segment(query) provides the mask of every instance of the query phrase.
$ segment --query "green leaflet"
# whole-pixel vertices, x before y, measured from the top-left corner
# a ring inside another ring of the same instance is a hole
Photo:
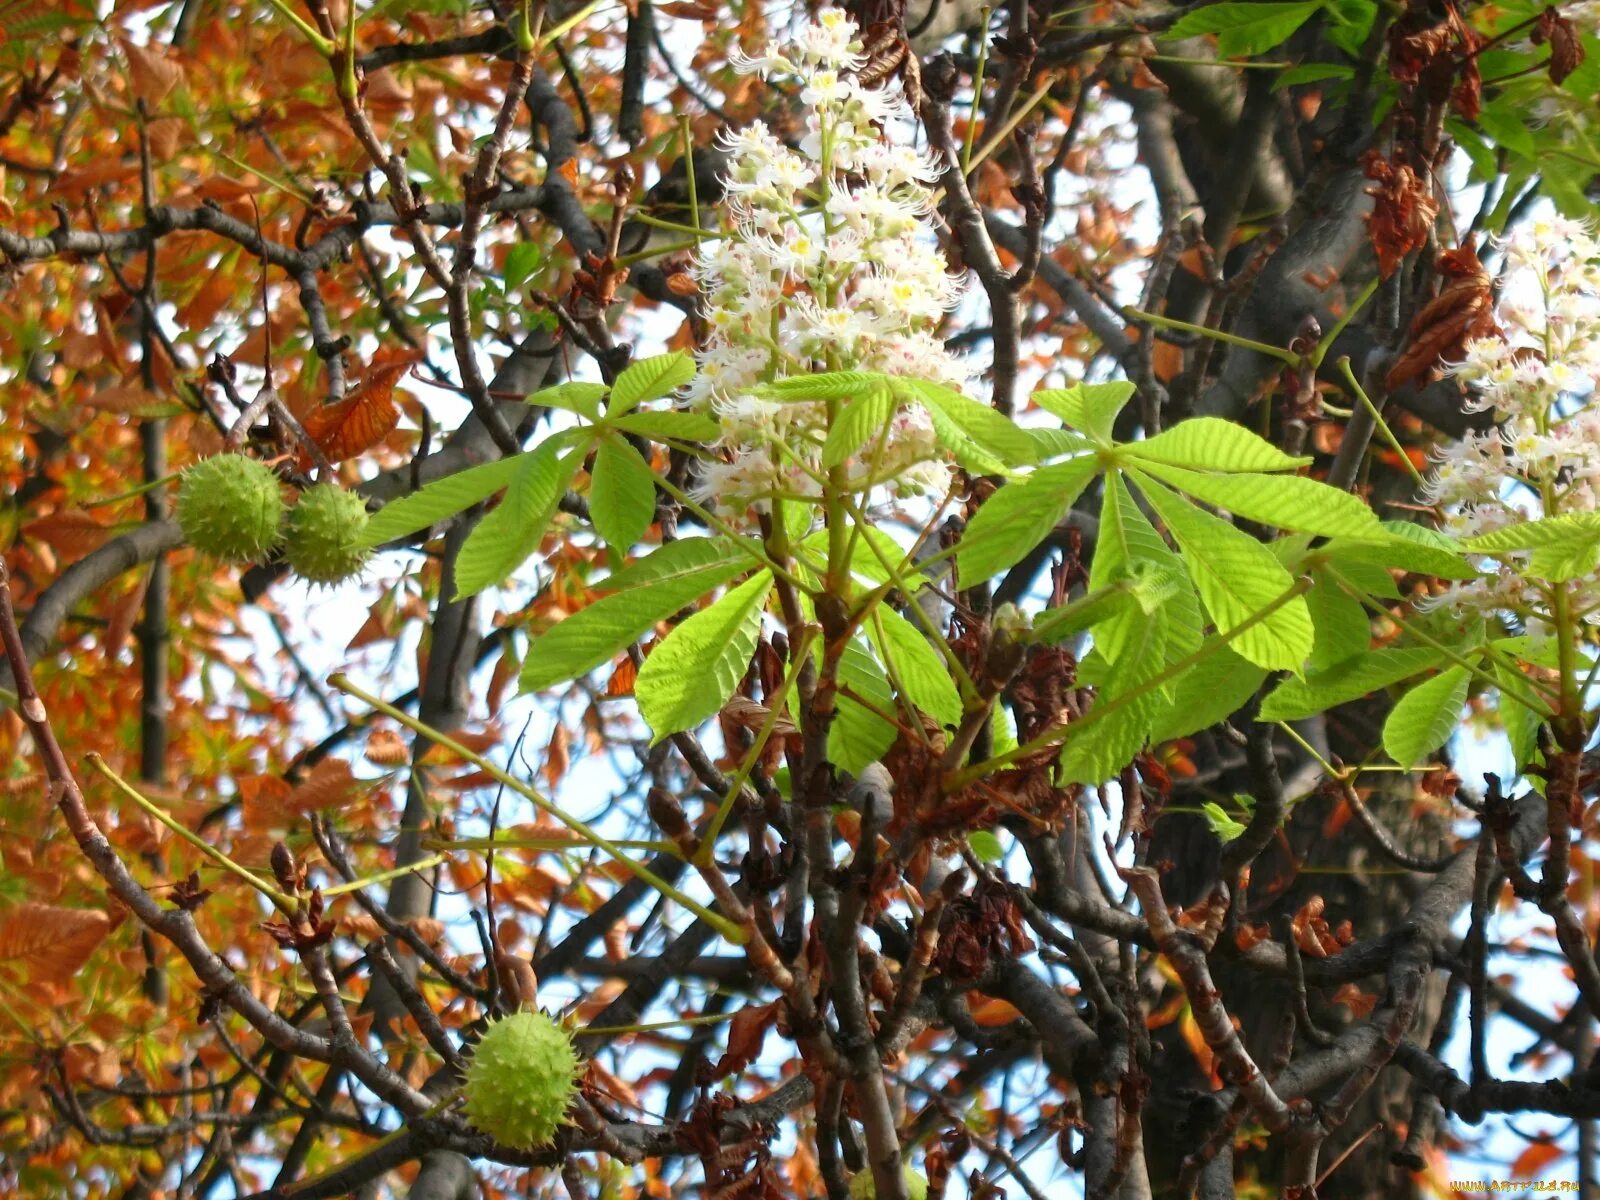
[[[1224,843],[1235,840],[1248,830],[1247,823],[1239,820],[1215,801],[1206,801],[1201,806],[1203,815],[1212,832]],[[1248,816],[1253,810],[1253,798],[1245,794],[1241,794],[1234,797]]]
[[[675,627],[645,660],[636,680],[635,695],[642,715],[654,734],[652,745],[668,735],[690,729],[720,710],[733,693],[748,668],[755,650],[763,605],[772,587],[771,573],[763,570]]]
[[[566,381],[530,395],[526,400],[530,406],[555,408],[576,413],[594,421],[600,416],[600,403],[608,389],[602,383],[583,381]]]
[[[1095,554],[1091,563],[1089,586],[1091,595],[1129,578],[1138,586],[1143,578],[1150,586],[1176,586],[1176,593],[1159,608],[1159,619],[1171,623],[1173,634],[1171,640],[1176,657],[1182,657],[1197,648],[1203,637],[1199,602],[1180,557],[1171,551],[1134,501],[1120,472],[1112,472],[1107,478]],[[1123,608],[1092,626],[1094,643],[1108,662],[1121,661],[1142,617],[1141,608]],[[1051,623],[1043,618],[1035,626],[1035,638],[1044,638]]]
[[[891,385],[901,396],[922,404],[934,419],[936,432],[944,425],[952,428],[982,450],[1006,465],[1014,467],[1033,463],[1036,453],[1033,440],[1015,423],[992,408],[944,385],[924,380],[894,378]],[[950,438],[945,444],[957,457],[968,448],[964,441],[953,438],[949,432],[940,433],[941,439]]]
[[[1226,1],[1189,11],[1163,35],[1163,40],[1173,41],[1216,33],[1218,54],[1226,58],[1260,54],[1280,45],[1315,13],[1324,7],[1324,0],[1305,0],[1299,3],[1261,3]]]
[[[1032,394],[1034,402],[1063,421],[1068,426],[1104,446],[1111,445],[1115,419],[1136,391],[1135,386],[1126,380],[1098,384],[1080,383],[1064,389],[1042,389]]]
[[[570,439],[557,434],[523,457],[520,471],[509,481],[503,501],[480,521],[467,538],[455,562],[456,597],[471,596],[489,586],[499,585],[538,548],[558,505],[584,456],[580,448],[560,456],[561,449]]]
[[[865,445],[875,442],[883,433],[893,416],[897,402],[887,387],[876,385],[862,390],[846,403],[829,430],[821,452],[821,465],[825,468],[838,467]]]
[[[507,253],[502,266],[502,281],[508,293],[520,288],[540,267],[545,259],[542,247],[533,242],[519,242],[511,247]]]
[[[655,505],[654,475],[649,465],[634,447],[621,435],[602,438],[595,456],[589,492],[589,513],[595,529],[608,545],[624,550],[641,540],[654,519]]]
[[[710,441],[718,437],[722,429],[714,418],[702,413],[671,410],[631,412],[607,421],[612,428],[658,440],[671,439],[688,442]]]
[[[888,377],[880,373],[860,371],[840,371],[811,375],[787,377],[765,385],[760,390],[762,395],[778,401],[802,402],[841,399],[847,399],[875,388],[888,386]]]
[[[1035,428],[1029,427],[1024,430],[1034,445],[1036,458],[1042,460],[1067,455],[1075,455],[1094,448],[1094,444],[1088,439],[1076,433],[1063,429]]]
[[[1343,590],[1322,570],[1313,570],[1314,586],[1305,598],[1315,629],[1315,642],[1309,665],[1312,671],[1324,671],[1338,663],[1363,653],[1368,649],[1371,639],[1370,620],[1362,604]]]
[[[1518,673],[1503,663],[1495,662],[1494,673],[1500,685],[1497,707],[1503,729],[1510,744],[1516,766],[1520,772],[1536,761],[1538,754],[1538,731],[1542,722],[1540,715],[1508,694],[1507,687],[1525,691],[1527,681]]]
[[[1140,477],[1141,489],[1178,544],[1186,567],[1202,602],[1220,633],[1227,634],[1251,621],[1294,587],[1294,579],[1265,547],[1229,523],[1203,511],[1148,478]],[[1303,596],[1294,596],[1268,615],[1245,628],[1230,644],[1241,657],[1266,669],[1299,672],[1314,646],[1314,632]]]
[[[1385,751],[1401,766],[1414,766],[1445,743],[1456,726],[1467,698],[1470,674],[1466,667],[1453,665],[1431,679],[1415,687],[1397,702],[1385,722],[1382,738]]]
[[[1294,720],[1312,716],[1394,684],[1444,662],[1443,654],[1429,647],[1380,650],[1348,659],[1326,670],[1307,675],[1303,680],[1287,680],[1266,697],[1257,716],[1261,721]]]
[[[1271,443],[1242,427],[1224,419],[1212,417],[1197,417],[1180,423],[1147,440],[1119,445],[1118,455],[1184,468],[1228,472],[1273,472],[1296,469],[1313,461],[1308,457],[1295,458],[1285,454]]]
[[[1356,496],[1303,476],[1252,473],[1206,474],[1152,461],[1140,468],[1189,495],[1238,516],[1275,528],[1300,531],[1325,536],[1382,536],[1379,522],[1368,506]]]
[[[981,862],[992,864],[1000,862],[1004,857],[1004,849],[996,834],[986,830],[975,830],[967,836],[968,845],[975,857]]]
[[[673,352],[633,362],[618,375],[612,386],[608,408],[608,415],[616,416],[629,412],[643,402],[661,398],[694,379],[696,367],[692,358],[680,352]]]
[[[1592,572],[1600,555],[1600,513],[1575,513],[1523,522],[1468,539],[1463,545],[1474,553],[1502,554],[1514,551],[1532,550],[1527,573],[1550,582],[1566,582]]]
[[[377,546],[405,536],[452,517],[504,488],[523,467],[526,455],[516,455],[466,469],[433,481],[414,492],[391,501],[369,519],[363,535],[364,545]]]
[[[1000,487],[983,503],[962,535],[956,558],[961,587],[972,587],[1020,561],[1055,529],[1099,469],[1099,462],[1090,456],[1040,468],[1025,479]]]
[[[533,639],[524,658],[520,681],[523,691],[537,690],[578,677],[612,659],[655,625],[750,567],[750,558],[722,538],[698,538],[669,543],[602,584],[621,589],[593,603]]]
[[[947,664],[936,649],[918,629],[892,609],[880,604],[873,611],[866,625],[866,632],[877,653],[887,666],[889,676],[900,684],[905,699],[917,709],[932,716],[943,725],[951,727],[958,725],[962,719],[963,705]]]
[[[829,733],[829,757],[839,768],[856,775],[869,764],[880,759],[894,742],[897,735],[896,726],[841,691]],[[841,687],[862,698],[884,713],[894,712],[894,699],[882,668],[856,639],[851,639],[840,658],[838,677]]]
[[[1149,735],[1153,744],[1184,737],[1224,720],[1243,706],[1262,684],[1268,674],[1264,669],[1247,662],[1225,646],[1216,650],[1179,676],[1172,687],[1172,698],[1165,711],[1155,718]]]
[[[1070,726],[1060,759],[1063,781],[1097,785],[1115,777],[1147,743],[1153,721],[1168,703],[1161,689],[1155,689],[1123,703],[1114,711],[1073,733]],[[1136,627],[1122,657],[1108,670],[1090,712],[1112,704],[1163,669],[1172,657],[1167,623],[1157,615],[1139,614]]]
[[[1375,535],[1356,538],[1342,537],[1331,540],[1321,548],[1337,569],[1343,559],[1374,566],[1399,568],[1411,572],[1455,580],[1473,579],[1481,573],[1462,558],[1458,544],[1446,536],[1412,522],[1384,521]]]

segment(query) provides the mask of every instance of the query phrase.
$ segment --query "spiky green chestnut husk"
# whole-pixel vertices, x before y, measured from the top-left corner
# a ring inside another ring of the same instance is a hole
[[[850,1182],[850,1194],[853,1200],[876,1200],[875,1187],[871,1171],[864,1170],[853,1177]],[[926,1200],[928,1189],[928,1180],[921,1174],[906,1166],[904,1173],[909,1200]]]
[[[471,1124],[506,1147],[527,1150],[547,1145],[564,1122],[568,1106],[576,1092],[580,1061],[566,1030],[541,1012],[521,1012],[491,1024],[474,1050],[465,1076],[465,1112]]]
[[[358,495],[331,484],[317,484],[303,492],[297,503],[289,510],[284,533],[285,556],[292,570],[308,581],[324,584],[335,584],[358,574],[366,564],[371,553],[363,540],[369,517],[364,500]]]
[[[178,522],[187,541],[204,554],[230,562],[262,561],[279,543],[285,508],[278,478],[268,466],[243,454],[226,453],[202,460],[182,472],[176,511]]]

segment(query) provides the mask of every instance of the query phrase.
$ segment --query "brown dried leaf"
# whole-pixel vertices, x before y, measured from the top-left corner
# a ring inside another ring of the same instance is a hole
[[[358,790],[359,782],[354,777],[350,764],[342,759],[326,758],[316,764],[305,781],[285,798],[283,805],[294,812],[303,813],[340,806],[348,802]]]
[[[1559,86],[1584,60],[1586,55],[1572,22],[1551,5],[1541,13],[1533,37],[1534,44],[1549,43],[1551,50],[1548,69],[1550,80]]]
[[[1388,160],[1378,150],[1368,151],[1364,161],[1365,174],[1379,185],[1366,191],[1375,198],[1374,208],[1368,219],[1370,238],[1377,256],[1381,275],[1386,279],[1397,269],[1406,255],[1426,245],[1439,209],[1427,178],[1406,163]]]
[[[386,437],[398,424],[401,413],[393,395],[395,387],[419,356],[414,351],[389,349],[375,354],[361,385],[342,400],[313,410],[302,421],[307,433],[320,447],[332,463],[360,455]],[[302,452],[301,470],[309,470],[312,464],[309,454]]]
[[[773,1026],[777,1018],[778,1000],[763,1005],[748,1006],[735,1013],[730,1022],[727,1049],[711,1069],[709,1074],[710,1080],[718,1080],[743,1072],[760,1056],[768,1030]]]
[[[386,767],[395,767],[403,765],[409,760],[410,750],[405,740],[397,730],[381,727],[372,730],[368,736],[364,756],[373,764]]]
[[[64,908],[29,902],[10,909],[0,919],[0,962],[20,969],[26,982],[64,986],[79,972],[110,929],[110,919],[104,911]]]
[[[1418,313],[1411,325],[1406,349],[1387,375],[1386,386],[1392,391],[1428,375],[1439,362],[1461,358],[1467,341],[1492,334],[1498,329],[1493,312],[1492,281],[1470,244],[1441,254],[1436,268],[1446,281],[1441,293]]]

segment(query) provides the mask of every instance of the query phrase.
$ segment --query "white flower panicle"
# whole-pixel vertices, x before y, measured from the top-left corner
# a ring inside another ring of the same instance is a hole
[[[873,371],[964,387],[969,374],[934,333],[961,293],[926,223],[933,206],[928,186],[942,174],[938,164],[888,134],[910,117],[903,95],[894,81],[867,88],[856,76],[864,62],[855,24],[838,8],[825,8],[794,38],[733,62],[742,72],[795,79],[806,111],[806,132],[795,152],[759,121],[723,139],[731,161],[725,184],[730,226],[721,237],[702,243],[695,269],[706,298],[710,334],[690,396],[720,418],[722,460],[705,466],[700,497],[732,511],[764,505],[776,496],[816,496],[821,490],[820,446],[828,431],[828,406],[821,402],[774,402],[759,395],[763,383],[838,369]],[[901,494],[944,493],[951,479],[926,412],[909,406],[894,413],[888,429],[845,464],[845,483],[853,491],[889,483]]]
[[[1445,530],[1460,537],[1478,536],[1531,517],[1600,511],[1600,410],[1595,389],[1600,376],[1600,242],[1586,224],[1554,216],[1518,232],[1504,247],[1510,266],[1498,312],[1500,333],[1472,340],[1453,372],[1469,384],[1469,410],[1494,412],[1497,428],[1469,434],[1437,451],[1423,496],[1444,511]],[[1437,601],[1461,616],[1499,611],[1515,615],[1530,632],[1540,633],[1549,627],[1556,597],[1564,591],[1570,599],[1569,610],[1591,625],[1600,625],[1600,581],[1591,576],[1566,582],[1541,579],[1537,557],[1523,554],[1506,561],[1483,560],[1484,578],[1451,585]]]

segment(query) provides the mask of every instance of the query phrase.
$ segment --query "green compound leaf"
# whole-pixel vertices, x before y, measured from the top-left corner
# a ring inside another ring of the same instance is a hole
[[[1294,579],[1267,548],[1229,523],[1199,509],[1152,480],[1140,478],[1141,489],[1178,544],[1188,571],[1204,606],[1221,634],[1230,633],[1251,621],[1293,589]],[[1269,670],[1299,671],[1314,646],[1314,630],[1303,596],[1294,596],[1267,616],[1244,628],[1230,644],[1241,657]]]
[[[763,605],[771,589],[772,575],[764,569],[673,629],[646,659],[636,679],[635,694],[642,715],[654,734],[653,742],[694,727],[721,709],[737,687],[754,654]]]
[[[525,656],[519,683],[524,691],[538,690],[573,679],[611,660],[657,624],[750,567],[750,557],[722,538],[698,538],[669,543],[601,584],[617,590],[562,621],[532,640]]]
[[[991,578],[1022,559],[1045,539],[1063,519],[1099,469],[1098,460],[1088,456],[1040,468],[1025,479],[1002,486],[984,502],[963,533],[956,558],[961,587],[969,587]]]
[[[602,439],[596,453],[589,493],[589,513],[595,529],[609,546],[624,550],[641,540],[654,519],[655,505],[654,475],[649,465],[634,447],[619,435]]]
[[[1457,725],[1467,696],[1471,673],[1463,666],[1452,666],[1426,682],[1419,684],[1398,701],[1385,722],[1382,737],[1385,751],[1401,766],[1413,766],[1444,744]]]
[[[369,519],[363,535],[364,545],[377,546],[398,539],[452,517],[506,487],[524,466],[525,455],[516,455],[469,468],[431,482],[414,492],[391,501]]]
[[[640,403],[661,398],[690,382],[694,377],[696,370],[693,358],[679,351],[636,361],[623,370],[612,385],[608,411],[613,416],[624,414],[637,407]]]
[[[1118,456],[1191,469],[1230,472],[1273,472],[1296,469],[1312,462],[1308,457],[1291,457],[1249,430],[1221,418],[1198,417],[1180,423],[1147,440],[1119,445]]]
[[[1431,647],[1381,650],[1347,659],[1326,670],[1310,674],[1301,680],[1287,680],[1265,698],[1258,715],[1261,721],[1295,720],[1313,716],[1416,675],[1444,662],[1444,655]]]
[[[1064,389],[1042,389],[1032,394],[1034,402],[1063,421],[1066,425],[1104,446],[1111,445],[1114,420],[1135,393],[1135,385],[1126,381],[1114,381],[1099,384],[1079,383]]]
[[[502,502],[482,519],[467,538],[456,561],[457,597],[471,596],[490,586],[499,585],[534,553],[547,530],[561,498],[574,477],[583,457],[581,449],[560,453],[569,438],[557,434],[523,457],[521,468],[508,485]]]
[[[1190,496],[1239,516],[1272,527],[1328,536],[1382,536],[1378,519],[1361,499],[1349,493],[1306,477],[1254,473],[1206,474],[1151,461],[1143,469]]]

